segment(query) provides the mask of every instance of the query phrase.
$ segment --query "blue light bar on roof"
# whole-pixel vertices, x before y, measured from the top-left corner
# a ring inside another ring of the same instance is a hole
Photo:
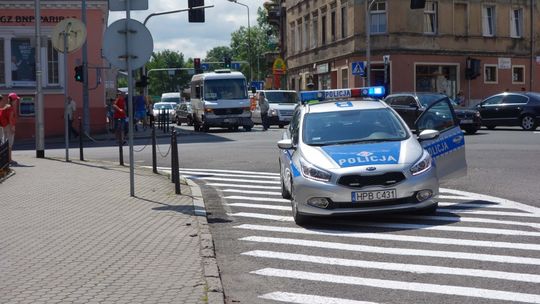
[[[302,103],[334,100],[354,98],[361,97],[368,97],[377,98],[385,96],[385,88],[382,86],[375,86],[371,87],[367,87],[346,89],[323,90],[313,91],[300,91],[300,99]]]

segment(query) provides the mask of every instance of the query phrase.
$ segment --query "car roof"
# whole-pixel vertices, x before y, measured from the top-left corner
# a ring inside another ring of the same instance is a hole
[[[362,110],[381,109],[386,108],[390,108],[385,103],[379,100],[375,99],[361,99],[359,100],[346,100],[340,101],[338,100],[313,104],[305,105],[309,108],[305,109],[307,113],[315,113],[330,112],[341,111]],[[346,104],[348,106],[342,106]]]
[[[416,96],[423,95],[434,95],[447,96],[443,93],[433,92],[397,92],[390,94],[384,98],[390,97],[408,95]]]
[[[180,92],[169,92],[165,93],[162,93],[162,97],[178,97],[180,96]]]

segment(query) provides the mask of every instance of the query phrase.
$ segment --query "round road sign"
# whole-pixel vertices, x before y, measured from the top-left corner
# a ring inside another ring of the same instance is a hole
[[[54,48],[59,52],[64,53],[64,35],[67,35],[66,40],[66,50],[68,54],[80,48],[85,42],[87,33],[85,25],[81,21],[77,19],[72,18],[68,18],[63,20],[54,27],[51,37],[51,41]]]
[[[120,19],[110,25],[106,30],[104,36],[103,50],[104,55],[111,64],[116,67],[123,70],[127,70],[127,58],[130,57],[131,69],[136,69],[142,67],[151,57],[153,50],[153,39],[148,29],[141,22],[131,19]],[[126,36],[129,35],[129,46],[127,49]]]

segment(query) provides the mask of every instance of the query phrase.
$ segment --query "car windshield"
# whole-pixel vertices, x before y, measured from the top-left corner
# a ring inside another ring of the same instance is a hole
[[[176,96],[178,97],[162,97],[161,100],[163,102],[180,103],[180,97]]]
[[[246,83],[244,79],[209,79],[204,82],[204,98],[207,100],[230,99],[247,99],[247,90]]]
[[[417,94],[418,98],[423,107],[428,107],[432,104],[437,101],[448,97],[442,94]]]
[[[393,112],[389,109],[385,108],[381,109],[357,110],[317,113],[310,113],[305,115],[303,127],[303,142],[309,145],[325,145],[344,144],[368,142],[389,141],[400,141],[409,137],[408,133],[403,125]]]
[[[295,104],[299,102],[299,98],[297,93],[295,92],[287,92],[283,91],[285,92],[265,92],[265,95],[269,102],[270,103],[280,103]]]
[[[170,103],[156,103],[153,108],[157,110],[161,110],[163,109],[167,110],[174,109],[174,105],[176,104]]]

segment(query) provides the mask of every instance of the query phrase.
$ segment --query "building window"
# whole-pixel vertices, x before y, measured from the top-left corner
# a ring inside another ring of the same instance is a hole
[[[5,76],[5,70],[4,51],[4,39],[0,38],[0,84],[5,84],[6,81]]]
[[[36,77],[35,68],[35,47],[33,47],[29,38],[15,38],[11,40],[11,63],[12,81],[15,86],[35,86]]]
[[[424,12],[424,33],[429,34],[436,34],[437,32],[437,2],[435,1],[426,1]]]
[[[496,15],[495,6],[484,6],[483,9],[483,36],[490,37],[491,37],[495,36],[495,21]]]
[[[47,45],[47,81],[49,85],[59,85],[59,56],[58,52],[53,46],[51,40],[48,40]]]
[[[314,48],[318,46],[318,14],[314,13],[316,14],[312,14],[312,33],[311,38],[312,36],[312,42],[311,47]]]
[[[323,15],[321,19],[322,26],[321,33],[321,45],[325,45],[326,44],[326,40],[327,24],[326,15]]]
[[[291,23],[290,24],[290,42],[292,54],[296,52],[296,39],[295,34],[296,28],[294,22],[293,22]]]
[[[520,8],[516,9],[512,9],[511,12],[511,19],[510,17],[511,23],[511,37],[514,38],[521,38],[523,34],[523,10]]]
[[[484,64],[484,82],[487,83],[497,83],[498,81],[497,73],[498,73],[497,69],[497,65],[486,64],[485,66]]]
[[[347,24],[348,20],[347,15],[347,9],[346,4],[341,7],[341,28],[342,38],[346,38],[347,36]]]
[[[524,84],[525,82],[525,66],[512,66],[512,83],[515,84]]]
[[[342,88],[347,88],[349,87],[348,80],[348,70],[347,68],[343,68],[341,71],[341,82]]]
[[[303,38],[304,36],[303,43],[303,49],[307,51],[310,45],[310,33],[309,24],[310,26],[309,19],[309,15],[308,15],[304,17],[303,30]]]
[[[457,65],[420,64],[416,64],[415,67],[415,73],[416,91],[421,92],[433,92],[442,93],[452,98],[456,97],[457,91]]]
[[[300,52],[302,48],[302,22],[300,18],[297,22],[296,31],[296,40],[297,40],[295,44],[296,48],[295,50],[296,52]]]
[[[335,41],[337,37],[337,24],[336,7],[336,3],[332,3],[331,6],[331,14],[330,12],[331,20],[330,19],[331,27],[331,33],[330,37],[331,41]]]
[[[468,35],[469,22],[467,21],[469,20],[468,15],[468,8],[467,3],[455,3],[454,6],[454,31],[455,35],[460,36],[464,36]]]
[[[371,8],[370,15],[370,34],[377,34],[386,33],[387,29],[386,3],[386,1],[378,1],[373,4]]]

